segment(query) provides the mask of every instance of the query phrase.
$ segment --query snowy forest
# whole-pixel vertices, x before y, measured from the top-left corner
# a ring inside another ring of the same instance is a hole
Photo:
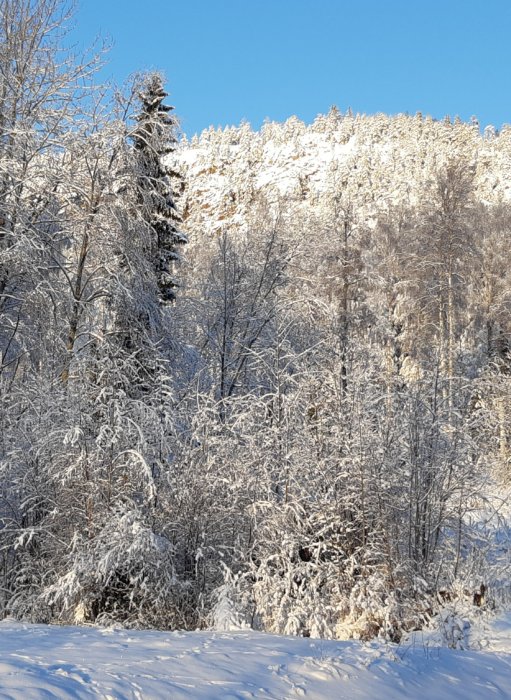
[[[34,622],[117,624],[136,628],[191,629],[238,625],[275,633],[317,637],[399,640],[405,632],[423,627],[447,601],[465,598],[473,605],[497,605],[509,599],[506,495],[511,483],[511,127],[481,129],[477,120],[342,113],[335,107],[308,126],[295,117],[254,130],[248,125],[208,130],[190,140],[180,134],[162,74],[139,74],[124,89],[104,89],[95,78],[103,56],[75,57],[66,48],[67,8],[60,0],[0,0],[0,614]]]

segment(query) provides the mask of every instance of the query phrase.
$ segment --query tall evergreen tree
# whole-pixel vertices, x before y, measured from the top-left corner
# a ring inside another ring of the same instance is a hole
[[[179,175],[166,166],[164,160],[166,156],[174,151],[176,146],[176,120],[171,114],[173,107],[163,103],[168,94],[164,91],[161,74],[155,73],[148,77],[139,96],[141,101],[141,112],[136,118],[137,124],[133,137],[137,159],[139,198],[143,216],[150,230],[151,238],[150,248],[157,279],[161,304],[167,304],[175,299],[175,289],[177,285],[173,272],[173,264],[181,258],[177,248],[187,242],[187,237],[178,229],[181,220],[175,204],[171,183],[171,178]]]

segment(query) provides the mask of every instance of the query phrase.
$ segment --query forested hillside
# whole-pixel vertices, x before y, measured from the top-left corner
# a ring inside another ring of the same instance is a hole
[[[273,631],[323,635],[383,633],[399,638],[401,629],[420,624],[444,598],[471,597],[491,580],[506,578],[507,549],[494,541],[505,488],[509,482],[510,194],[510,129],[480,131],[477,123],[404,116],[356,116],[333,109],[308,127],[293,116],[284,124],[267,123],[256,133],[248,125],[205,132],[173,156],[187,183],[180,201],[189,241],[181,298],[173,313],[183,341],[195,357],[193,406],[208,394],[219,416],[215,433],[195,438],[209,469],[215,464],[214,485],[241,483],[226,499],[248,514],[239,576],[225,587],[253,622]],[[212,425],[209,412],[201,421],[201,431]],[[181,400],[191,402],[188,388]],[[238,542],[242,532],[235,516]]]
[[[2,614],[39,622],[72,621],[174,629],[233,625],[306,636],[400,639],[402,632],[424,626],[445,602],[461,598],[482,606],[507,599],[508,550],[505,495],[510,481],[511,129],[480,131],[478,124],[424,117],[341,114],[335,107],[308,126],[293,117],[283,124],[266,123],[258,133],[245,124],[178,141],[177,127],[160,74],[141,75],[109,101],[94,83],[95,56],[78,63],[60,47],[63,5],[57,0],[4,0],[0,30],[0,601]]]

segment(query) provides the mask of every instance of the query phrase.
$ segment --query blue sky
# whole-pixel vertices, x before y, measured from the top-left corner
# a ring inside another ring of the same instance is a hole
[[[103,77],[122,83],[133,71],[157,68],[165,72],[171,96],[184,131],[190,135],[212,125],[237,124],[245,118],[257,129],[266,117],[279,122],[294,114],[308,122],[335,103],[343,112],[350,106],[355,112],[374,113],[422,112],[441,119],[446,113],[466,120],[475,114],[482,125],[511,123],[511,0],[180,0],[79,0],[72,37],[81,46],[89,46],[98,35],[110,38],[113,43]]]

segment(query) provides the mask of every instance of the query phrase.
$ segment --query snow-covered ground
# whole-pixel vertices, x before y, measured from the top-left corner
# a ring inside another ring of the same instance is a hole
[[[434,700],[511,698],[511,613],[479,628],[477,639],[479,649],[462,651],[428,646],[416,635],[411,642],[397,646],[379,643],[341,642],[279,637],[250,631],[226,632],[136,632],[121,630],[31,625],[5,621],[0,624],[0,697],[24,700],[47,698],[134,698],[176,700],[193,700],[260,698],[283,700],[299,697],[334,700],[399,700]]]

